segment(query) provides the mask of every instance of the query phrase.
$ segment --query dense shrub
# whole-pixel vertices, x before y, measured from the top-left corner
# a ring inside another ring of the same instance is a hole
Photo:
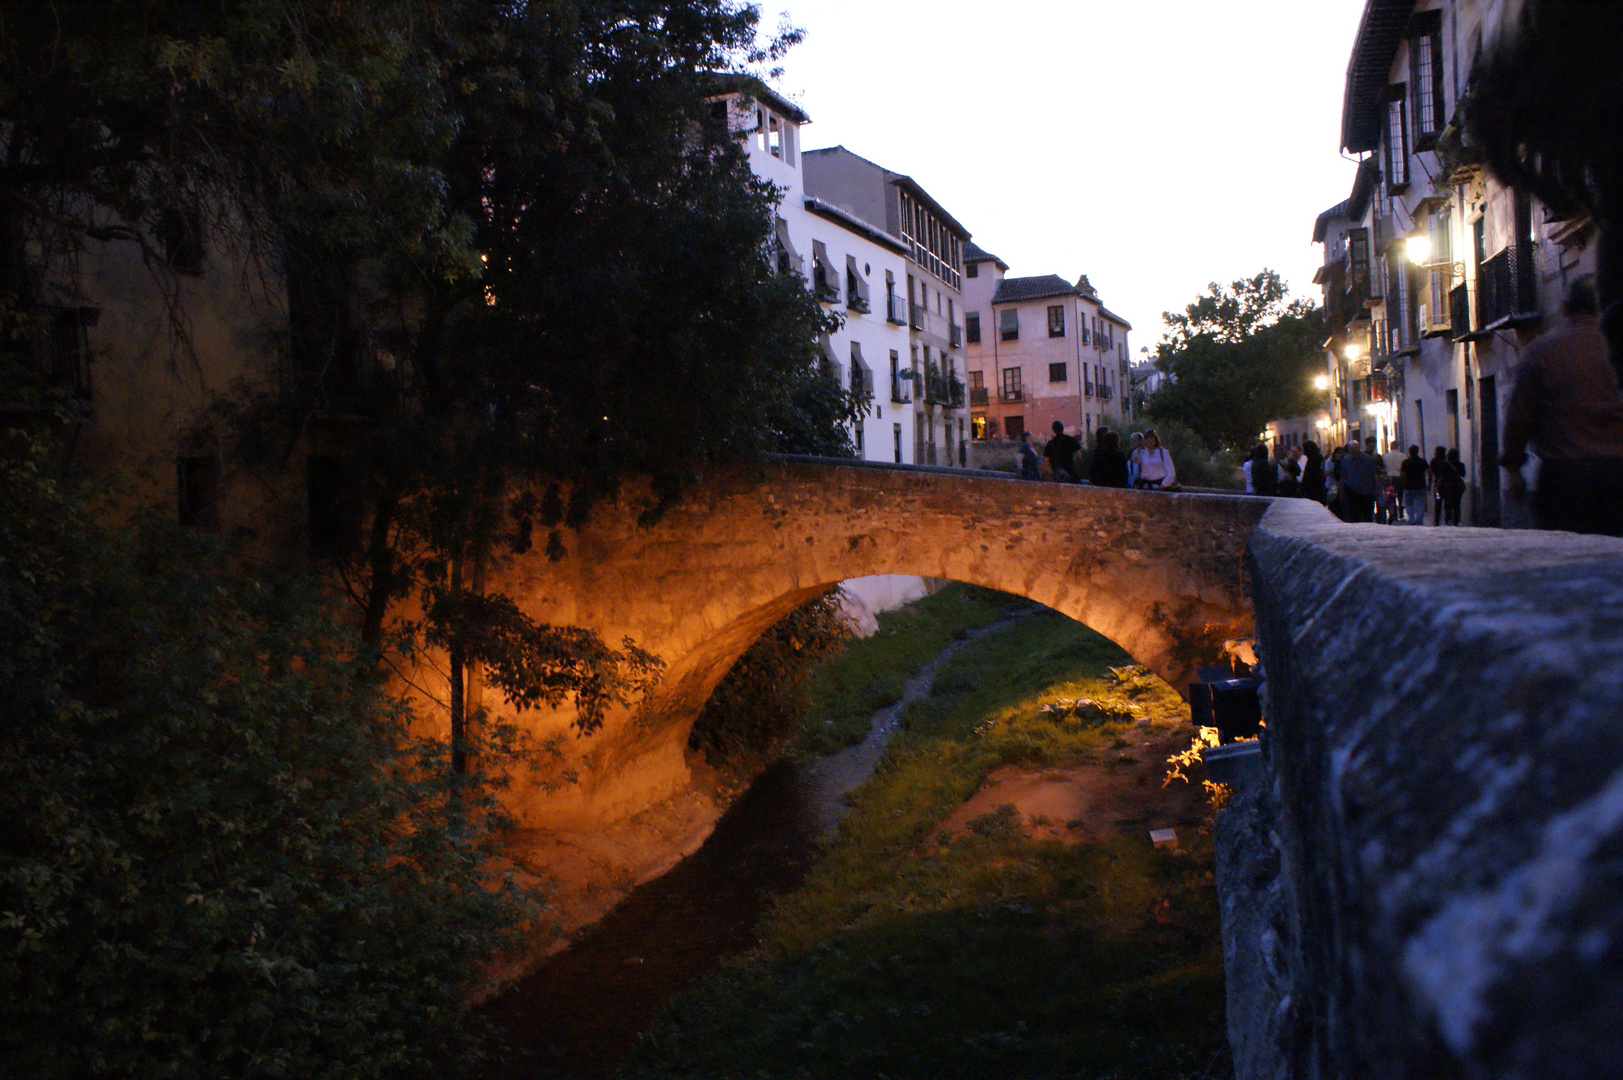
[[[113,535],[27,464],[0,464],[0,699],[7,703],[0,764],[0,1056],[16,1077],[364,1077],[422,1075],[466,1062],[471,1047],[458,1012],[480,963],[524,914],[519,897],[489,877],[491,806],[477,780],[451,777],[438,746],[409,738],[405,711],[358,674],[357,658],[311,586],[295,575],[242,571],[205,537],[153,522]]]
[[[796,733],[805,721],[809,702],[806,687],[813,666],[841,650],[853,632],[840,607],[840,590],[836,587],[795,609],[762,635],[739,659],[713,693],[690,733],[689,748],[703,753],[711,765],[752,760],[771,753]]]

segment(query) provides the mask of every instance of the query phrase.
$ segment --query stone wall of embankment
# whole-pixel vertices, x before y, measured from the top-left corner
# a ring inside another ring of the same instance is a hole
[[[1623,542],[1559,534],[1343,525],[1310,503],[1280,501],[1251,534],[1249,557],[1268,723],[1262,770],[1218,817],[1218,838],[1231,1037],[1239,1078],[1540,1078],[1623,1076]]]

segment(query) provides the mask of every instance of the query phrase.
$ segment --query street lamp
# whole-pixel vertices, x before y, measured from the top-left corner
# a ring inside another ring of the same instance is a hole
[[[1320,392],[1328,391],[1330,384],[1330,380],[1328,376],[1324,374],[1316,375],[1313,381],[1314,388]]]

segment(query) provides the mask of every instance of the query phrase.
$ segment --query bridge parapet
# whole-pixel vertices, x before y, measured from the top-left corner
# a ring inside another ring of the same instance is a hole
[[[1239,1078],[1614,1077],[1623,1053],[1623,777],[1623,541],[1544,533],[1342,525],[1317,506],[1281,500],[1251,534],[1249,558],[1268,715],[1264,773],[1219,816],[1218,837],[1231,1039]]]

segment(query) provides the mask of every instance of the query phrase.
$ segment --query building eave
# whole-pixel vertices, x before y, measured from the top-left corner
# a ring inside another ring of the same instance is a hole
[[[807,196],[804,201],[804,206],[807,211],[841,226],[899,254],[907,255],[911,249],[906,242],[874,226],[851,213],[814,197]]]
[[[1356,154],[1373,150],[1379,145],[1382,128],[1381,104],[1390,78],[1391,67],[1415,7],[1415,0],[1367,0],[1348,65],[1345,83],[1341,137],[1342,148]]]
[[[811,124],[811,118],[802,108],[775,91],[760,79],[740,73],[718,73],[714,78],[719,95],[736,93],[770,106],[773,110],[800,125]]]

